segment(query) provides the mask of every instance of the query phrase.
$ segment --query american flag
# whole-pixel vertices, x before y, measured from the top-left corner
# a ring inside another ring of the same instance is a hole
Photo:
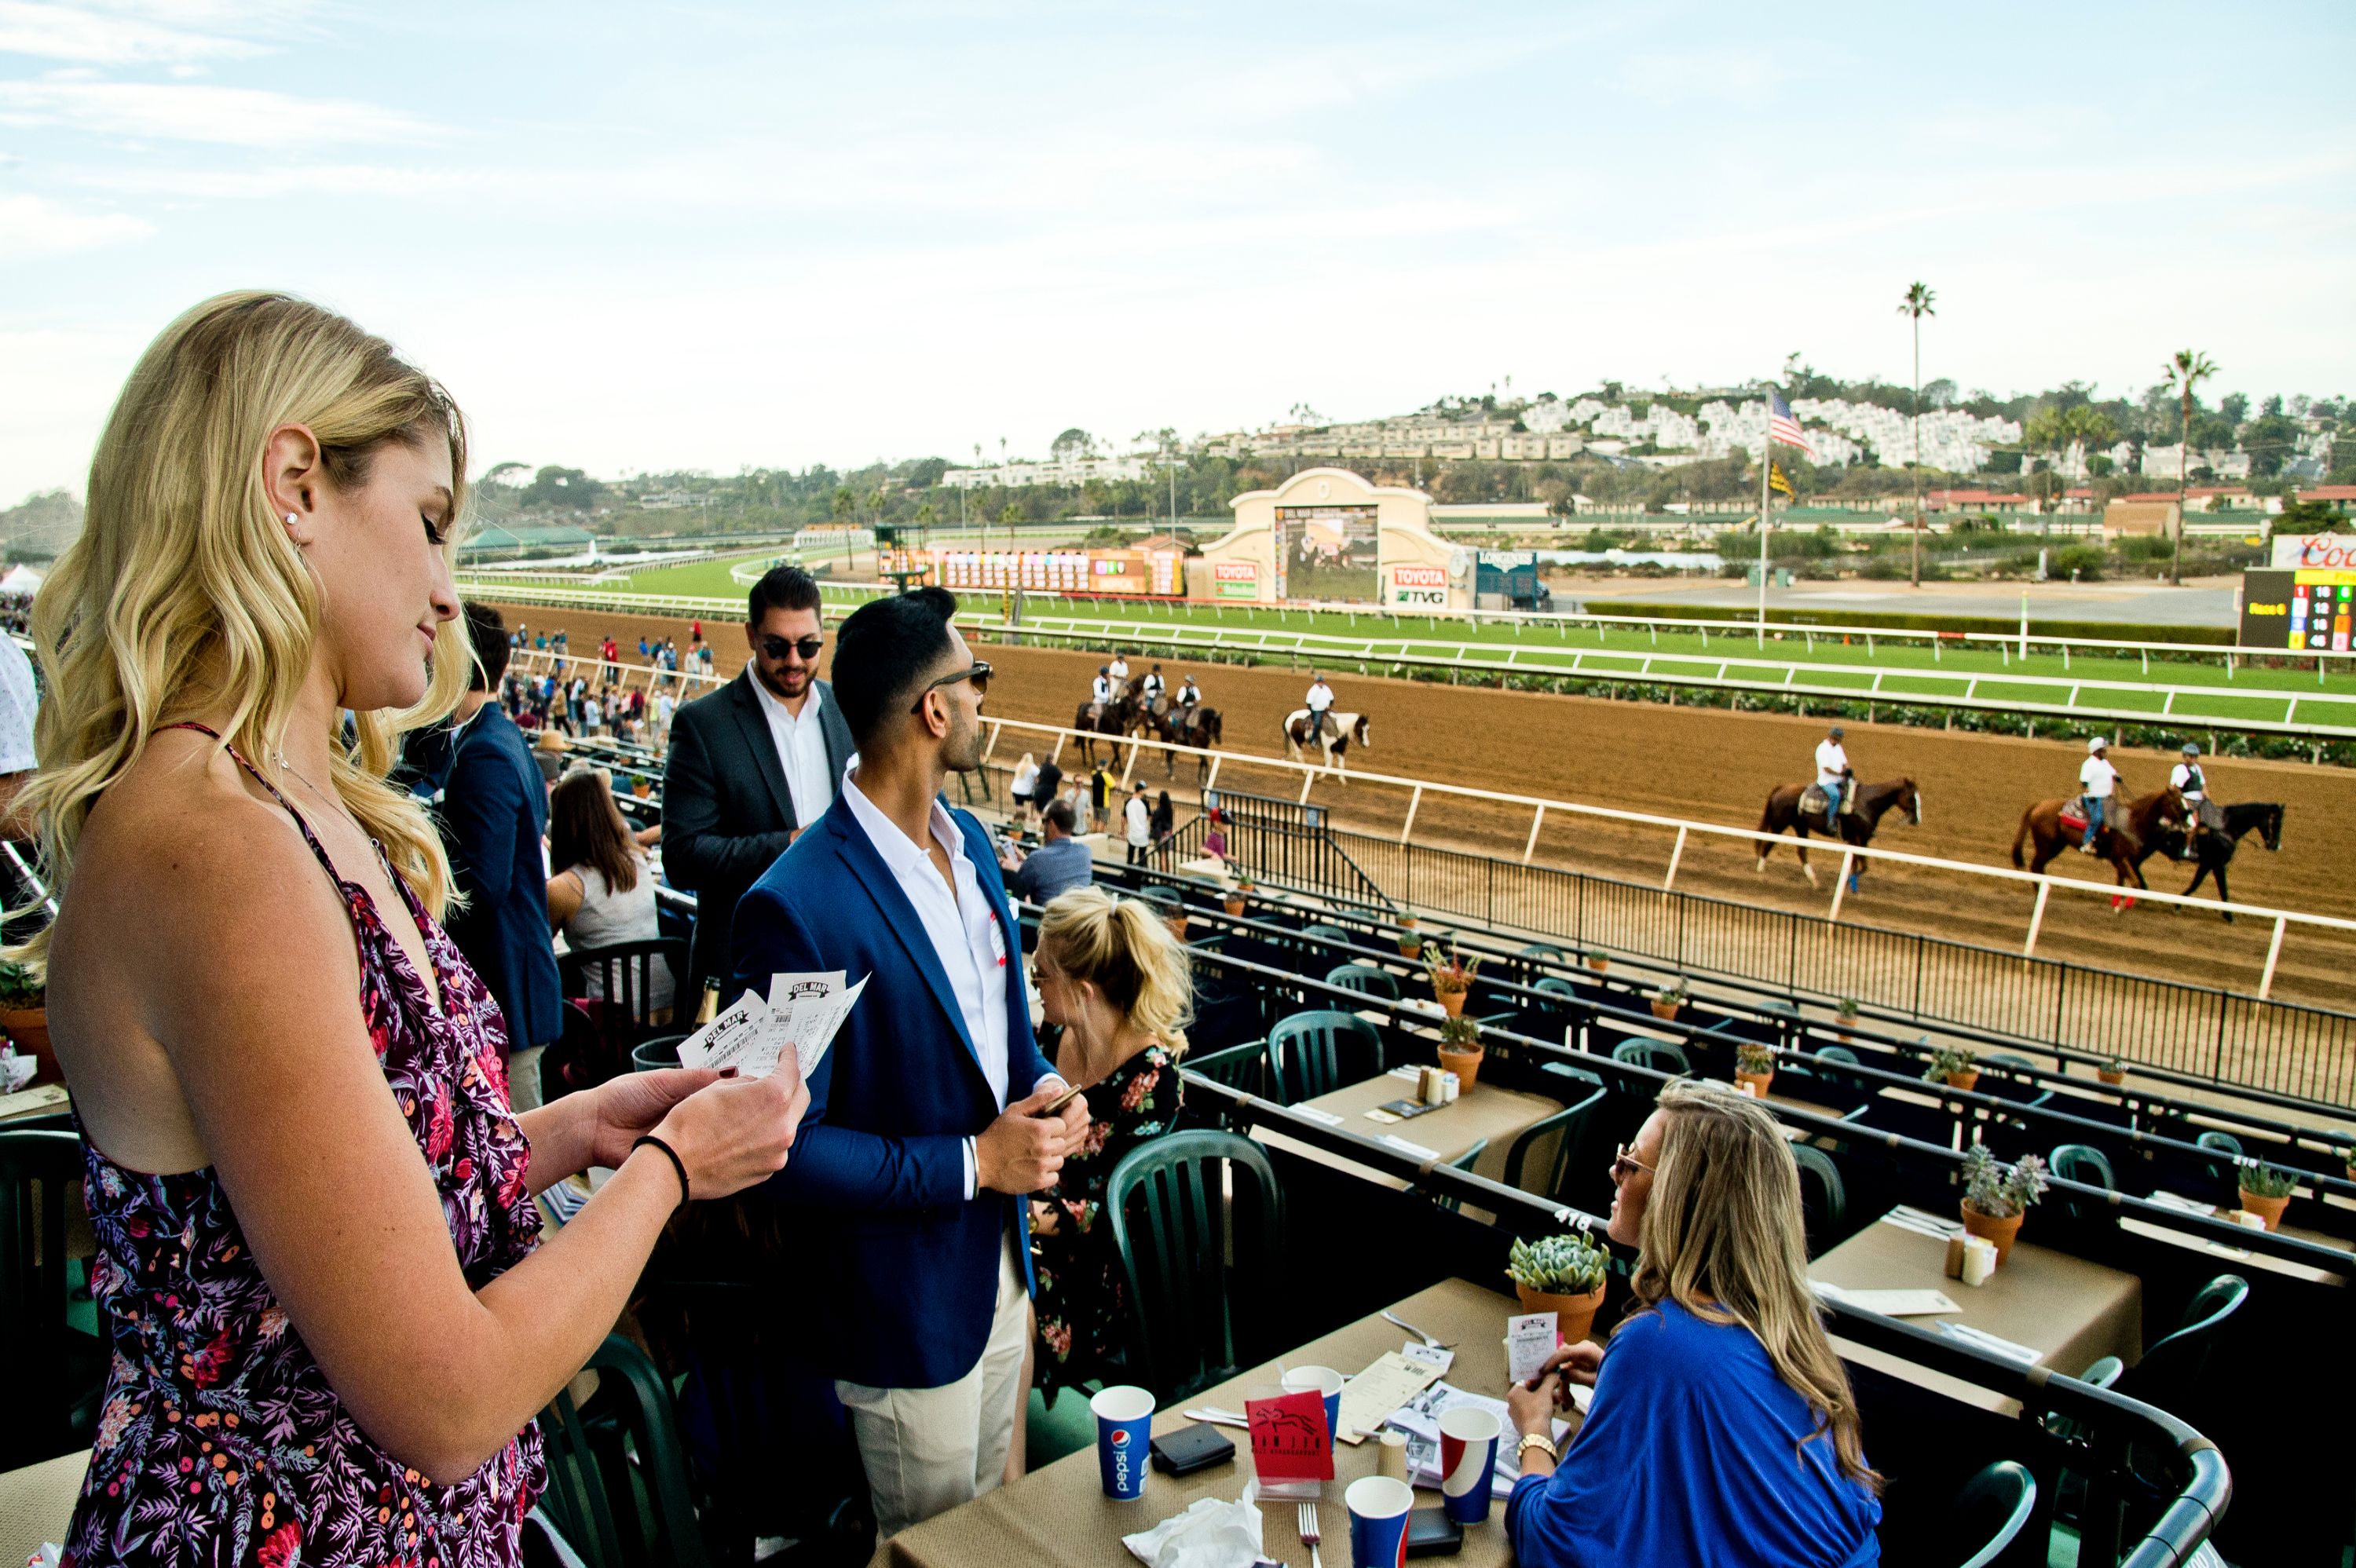
[[[1788,405],[1776,389],[1770,388],[1770,404],[1769,440],[1797,448],[1813,459],[1816,454]]]

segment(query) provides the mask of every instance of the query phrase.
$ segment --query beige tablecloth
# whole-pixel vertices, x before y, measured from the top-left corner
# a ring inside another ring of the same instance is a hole
[[[0,1564],[18,1568],[43,1544],[62,1544],[89,1459],[87,1451],[79,1451],[0,1475]]]
[[[1176,1480],[1154,1471],[1140,1501],[1120,1504],[1103,1498],[1093,1445],[984,1498],[899,1533],[879,1550],[877,1561],[895,1568],[1105,1568],[1133,1563],[1120,1537],[1145,1530],[1207,1496],[1234,1500],[1248,1477],[1248,1440],[1241,1430],[1220,1428],[1237,1444],[1238,1458]],[[1513,1297],[1452,1279],[1398,1302],[1392,1310],[1443,1341],[1456,1341],[1456,1360],[1447,1381],[1472,1391],[1501,1396],[1507,1380],[1503,1340],[1506,1318],[1519,1309]],[[1406,1342],[1405,1333],[1376,1315],[1301,1347],[1282,1358],[1289,1365],[1327,1365],[1351,1375]],[[1338,1450],[1335,1477],[1318,1509],[1324,1562],[1342,1568],[1350,1563],[1347,1518],[1341,1496],[1348,1482],[1376,1471],[1374,1443]],[[1500,1568],[1510,1562],[1499,1502],[1485,1523],[1467,1527],[1462,1552],[1449,1561],[1462,1568]],[[1264,1552],[1277,1563],[1306,1568],[1311,1557],[1297,1537],[1294,1503],[1264,1503]],[[1280,1373],[1272,1362],[1183,1403],[1240,1411],[1248,1391],[1275,1384]],[[1189,1424],[1179,1409],[1158,1412],[1152,1424],[1157,1436]],[[1437,1492],[1419,1490],[1418,1506],[1438,1508]]]
[[[1454,1103],[1407,1120],[1387,1123],[1368,1119],[1365,1113],[1392,1101],[1416,1098],[1416,1085],[1405,1079],[1384,1074],[1305,1102],[1306,1107],[1341,1118],[1338,1129],[1377,1141],[1387,1134],[1433,1152],[1441,1163],[1451,1161],[1485,1137],[1489,1146],[1472,1167],[1476,1174],[1503,1182],[1511,1143],[1524,1129],[1563,1108],[1559,1102],[1537,1094],[1502,1088],[1479,1080]],[[1340,1157],[1285,1136],[1282,1133],[1256,1125],[1251,1135],[1255,1139],[1320,1162],[1352,1169],[1401,1189],[1408,1183],[1350,1164]]]
[[[2131,1275],[2018,1240],[2007,1261],[1987,1283],[1975,1288],[1944,1276],[1945,1242],[1891,1223],[1878,1221],[1810,1264],[1811,1278],[1847,1288],[1932,1288],[1943,1290],[1961,1309],[1950,1317],[1909,1319],[1921,1328],[1954,1320],[2044,1353],[2040,1365],[2073,1376],[2102,1356],[2115,1355],[2132,1365],[2142,1354],[2141,1281]]]

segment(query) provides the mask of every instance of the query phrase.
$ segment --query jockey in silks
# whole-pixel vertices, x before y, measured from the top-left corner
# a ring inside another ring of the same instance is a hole
[[[2094,736],[2088,741],[2089,756],[2081,768],[2082,805],[2087,823],[2080,851],[2091,857],[2096,853],[2095,841],[2104,827],[2107,807],[2115,792],[2119,774],[2107,759],[2107,741],[2103,736]]]
[[[1314,741],[1324,733],[1330,721],[1329,716],[1334,700],[1334,694],[1320,672],[1312,672],[1312,683],[1305,695],[1305,705],[1312,720],[1311,741]]]
[[[1845,733],[1843,727],[1835,724],[1815,750],[1816,783],[1826,800],[1826,829],[1837,837],[1840,835],[1840,820],[1853,772],[1842,743]]]
[[[2185,806],[2186,822],[2183,847],[2177,859],[2190,861],[2197,857],[2196,837],[2206,828],[2203,819],[2207,801],[2204,772],[2200,763],[2200,749],[2195,742],[2186,741],[2181,749],[2181,759],[2171,770],[2169,784],[2179,793]]]
[[[1141,683],[1141,694],[1148,711],[1155,711],[1166,689],[1166,684],[1160,663],[1155,663]]]

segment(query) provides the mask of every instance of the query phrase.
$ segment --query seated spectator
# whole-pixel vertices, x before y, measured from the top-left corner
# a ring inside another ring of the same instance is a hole
[[[1042,905],[1070,891],[1089,886],[1093,880],[1093,859],[1087,846],[1073,836],[1076,821],[1074,806],[1068,799],[1051,802],[1043,816],[1044,844],[1023,859],[1016,873],[1016,890],[1026,902]]]
[[[548,881],[548,922],[575,950],[659,937],[655,874],[645,848],[660,834],[658,827],[633,833],[613,798],[608,773],[602,768],[574,767],[556,784],[550,801],[550,864],[566,868]],[[659,961],[650,967],[647,1002],[653,1022],[666,1022],[674,1001],[674,979],[666,965]],[[588,997],[603,998],[603,976],[593,965],[584,976]]]
[[[1223,812],[1215,809],[1208,814],[1209,819],[1203,843],[1203,849],[1205,857],[1226,862],[1229,855]]]
[[[1516,1561],[1532,1568],[1666,1563],[1854,1568],[1879,1563],[1879,1477],[1865,1462],[1858,1403],[1820,1322],[1808,1280],[1796,1166],[1772,1116],[1756,1102],[1696,1083],[1670,1083],[1632,1146],[1612,1161],[1612,1240],[1640,1249],[1629,1284],[1634,1307],[1604,1349],[1588,1341],[1557,1349],[1540,1378],[1508,1392],[1514,1424],[1525,1435],[1505,1524]],[[1557,1406],[1567,1402],[1566,1380],[1594,1386],[1590,1413],[1558,1462],[1547,1435]]]
[[[1033,966],[1046,1022],[1061,1028],[1055,1056],[1058,1074],[1086,1092],[1092,1117],[1086,1142],[1066,1157],[1055,1187],[1032,1199],[1032,1245],[1037,1278],[1035,1364],[1048,1393],[1097,1378],[1119,1381],[1115,1356],[1125,1345],[1130,1320],[1119,1259],[1101,1209],[1112,1170],[1131,1149],[1173,1129],[1183,1094],[1175,1061],[1187,1047],[1183,1029],[1192,1010],[1192,984],[1185,950],[1151,906],[1088,887],[1057,896],[1042,915]]]

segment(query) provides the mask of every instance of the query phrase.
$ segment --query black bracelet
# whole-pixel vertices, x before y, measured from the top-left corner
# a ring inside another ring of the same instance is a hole
[[[691,1192],[688,1177],[683,1162],[673,1148],[664,1140],[650,1134],[637,1138],[630,1147],[633,1152],[643,1147],[654,1147],[667,1157],[676,1171],[681,1191],[680,1202],[682,1206],[691,1199]]]

